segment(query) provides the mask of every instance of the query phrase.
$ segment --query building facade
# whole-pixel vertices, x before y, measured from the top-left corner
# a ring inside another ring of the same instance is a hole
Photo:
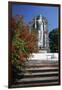
[[[48,31],[48,23],[46,18],[40,15],[35,17],[34,17],[31,23],[30,24],[30,29],[29,29],[31,33],[32,29],[32,28],[38,31],[37,32],[38,34],[37,35],[38,41],[37,45],[38,43],[38,47],[39,51],[44,52],[42,51],[49,52],[49,44]]]

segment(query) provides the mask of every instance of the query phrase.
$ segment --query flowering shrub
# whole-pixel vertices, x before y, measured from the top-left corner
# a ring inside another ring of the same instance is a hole
[[[21,24],[22,25],[21,28],[22,27],[21,29],[19,23],[20,25],[21,21],[21,18],[20,20],[17,24],[16,22],[17,20],[12,18],[11,26],[13,35],[12,36],[12,64],[14,64],[19,67],[20,66],[24,66],[24,65],[26,61],[26,59],[27,61],[31,53],[35,51],[36,47],[36,40],[37,40],[35,35],[31,33],[29,33],[29,27],[25,25]],[[19,15],[18,18],[19,20]],[[18,26],[19,26],[19,27],[18,28]]]

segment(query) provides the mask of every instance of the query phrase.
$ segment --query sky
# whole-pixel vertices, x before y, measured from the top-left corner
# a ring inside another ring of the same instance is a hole
[[[28,23],[32,20],[34,16],[38,16],[40,14],[45,17],[46,17],[46,18],[48,21],[48,31],[50,31],[54,29],[54,28],[58,28],[58,22],[59,18],[58,20],[59,15],[58,17],[59,13],[58,15],[59,11],[59,7],[55,6],[56,7],[52,6],[45,6],[41,5],[41,6],[36,5],[38,6],[34,5],[29,5],[25,4],[27,5],[21,4],[12,4],[12,16],[21,15],[23,16],[24,20],[24,22]]]

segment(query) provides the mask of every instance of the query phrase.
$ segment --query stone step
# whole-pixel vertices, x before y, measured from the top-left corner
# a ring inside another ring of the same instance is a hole
[[[36,73],[38,72],[34,73],[35,72],[32,73],[28,72],[24,73],[24,78],[29,77],[46,77],[44,76],[48,77],[53,76],[58,76],[59,74],[59,72],[57,71],[53,72],[40,72]],[[20,73],[17,75],[21,76],[23,74]]]
[[[50,64],[54,65],[58,64],[58,61],[54,61],[46,60],[40,60],[36,59],[38,60],[30,60],[26,61],[26,64],[42,64],[40,65],[45,64]]]
[[[57,64],[51,65],[53,64],[27,64],[29,65],[25,65],[25,69],[26,67],[29,68],[34,67],[32,68],[39,67],[59,67],[59,65]]]
[[[25,84],[39,82],[37,83],[42,82],[47,82],[54,81],[58,81],[59,79],[59,77],[57,76],[52,76],[50,77],[33,77],[35,78],[31,77],[33,78],[26,77],[28,78],[24,78],[17,80],[19,79],[16,79],[16,83],[21,84]]]
[[[11,86],[14,87],[29,87],[32,86],[30,87],[37,86],[44,86],[48,85],[46,86],[51,85],[58,85],[59,83],[59,69],[58,62],[56,61],[52,62],[50,61],[48,62],[44,61],[40,61],[36,60],[38,61],[33,60],[35,61],[32,60],[28,62],[28,64],[27,62],[24,70],[23,68],[21,69],[25,71],[22,73],[19,72],[18,75],[19,78],[16,78],[14,83],[15,84]],[[23,78],[22,76],[23,74]]]
[[[58,67],[38,67],[40,68],[34,67],[36,68],[30,67],[32,68],[25,68],[25,72],[21,73],[18,73],[19,79],[20,79],[23,74],[23,78],[29,78],[29,77],[31,78],[34,77],[32,78],[37,77],[45,77],[58,76],[59,75],[59,71]]]
[[[58,70],[58,67],[35,67],[27,68],[26,66],[25,70],[32,70],[30,71],[35,70],[54,70],[54,69]]]
[[[59,70],[57,69],[50,69],[52,70],[48,69],[49,70],[46,69],[42,70],[25,70],[31,73],[40,72],[49,72],[54,71],[54,72]]]
[[[45,86],[54,85],[58,85],[60,83],[57,81],[53,81],[49,82],[44,82],[34,83],[22,84],[18,84],[12,85],[12,88],[16,88],[19,87],[17,88],[22,87],[30,87],[41,86]]]
[[[35,73],[36,72],[48,72],[55,71],[59,71],[59,68],[57,67],[34,67],[36,68],[32,67],[30,68],[24,68],[26,69],[23,71],[28,72],[34,73],[33,72]]]
[[[31,74],[25,75],[24,73],[23,78],[28,78],[41,77],[50,77],[55,76],[59,76],[59,73],[55,74],[54,73],[50,74],[49,73],[47,74]],[[18,76],[20,80],[22,75],[20,73]]]

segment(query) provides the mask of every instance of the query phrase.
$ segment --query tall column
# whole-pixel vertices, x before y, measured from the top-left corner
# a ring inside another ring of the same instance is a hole
[[[46,47],[46,39],[47,41],[46,32],[45,34],[45,49]]]
[[[40,37],[41,33],[40,35],[40,30],[38,30],[38,49],[40,46]]]
[[[36,23],[36,16],[35,18],[35,30],[37,26]]]
[[[47,28],[45,23],[44,28],[44,32],[45,36],[44,34],[45,38],[44,42],[45,40],[45,49],[47,47],[47,43],[46,45],[47,39]]]
[[[40,27],[41,27],[40,30],[40,35],[41,33],[40,37],[41,35],[40,39],[40,43],[42,48],[43,46],[43,22]]]

